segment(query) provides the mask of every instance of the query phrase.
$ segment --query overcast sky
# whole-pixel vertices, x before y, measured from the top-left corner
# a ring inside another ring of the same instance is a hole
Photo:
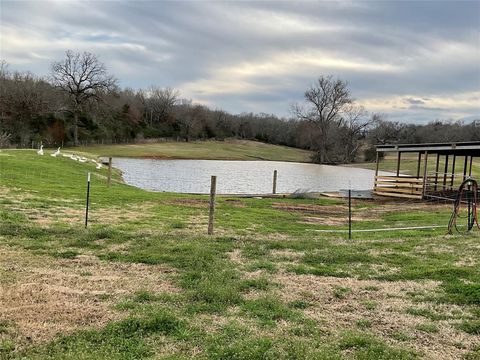
[[[1,58],[8,62],[11,70],[29,70],[39,75],[47,75],[52,61],[62,59],[65,50],[89,51],[98,55],[123,86],[138,89],[153,84],[178,88],[184,98],[235,113],[246,112],[264,112],[288,117],[291,103],[301,100],[304,92],[320,75],[331,75],[348,81],[353,97],[371,112],[383,112],[390,120],[423,123],[436,119],[449,120],[480,118],[480,1],[378,1],[302,2],[272,1],[238,2],[86,1],[0,1],[1,21]]]

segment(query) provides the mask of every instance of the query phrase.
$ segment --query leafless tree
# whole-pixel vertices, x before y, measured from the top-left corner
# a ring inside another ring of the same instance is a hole
[[[373,145],[384,144],[397,141],[399,137],[400,133],[405,125],[385,120],[383,115],[377,114],[373,114],[372,119],[374,126],[370,131],[368,135],[369,140]]]
[[[319,131],[319,142],[318,155],[320,163],[329,162],[329,157],[328,145],[329,141],[329,131],[333,125],[338,125],[342,113],[347,105],[353,103],[346,82],[339,79],[335,79],[331,76],[321,76],[314,85],[304,93],[305,105],[294,104],[292,110],[297,119],[309,121],[315,125]]]
[[[209,109],[204,106],[200,105],[180,105],[177,111],[177,118],[176,120],[180,128],[180,133],[187,143],[192,137],[197,137],[204,126],[206,122],[206,116]]]
[[[12,137],[10,133],[4,132],[0,132],[0,148],[8,147],[9,144],[10,146],[10,142]]]
[[[347,105],[343,111],[343,115],[341,121],[341,126],[343,135],[342,140],[344,155],[342,161],[347,163],[352,162],[355,160],[360,144],[359,140],[362,135],[362,132],[366,131],[368,127],[375,123],[376,115],[369,117],[367,112],[363,106],[352,103]]]
[[[156,122],[160,122],[168,120],[172,109],[179,101],[180,92],[177,90],[169,87],[163,88],[153,85],[147,90],[142,93],[145,103],[147,114],[146,120],[150,125]]]
[[[78,121],[85,105],[91,102],[97,102],[108,92],[116,89],[116,80],[113,76],[109,75],[104,64],[100,62],[94,54],[87,52],[79,53],[75,53],[69,50],[65,54],[65,58],[61,61],[52,63],[51,74],[53,84],[67,94],[70,101],[70,110],[73,114],[74,145],[78,145]]]

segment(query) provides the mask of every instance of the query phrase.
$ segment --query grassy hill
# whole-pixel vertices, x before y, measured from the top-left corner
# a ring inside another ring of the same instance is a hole
[[[217,197],[214,236],[207,236],[208,197],[149,192],[125,185],[116,172],[111,188],[106,186],[106,169],[96,170],[92,163],[80,163],[61,157],[39,156],[32,150],[0,150],[0,359],[11,359],[292,359],[477,359],[480,355],[478,336],[480,332],[480,253],[478,249],[478,233],[445,235],[445,228],[367,232],[356,232],[350,241],[346,235],[347,203],[341,199],[250,199],[227,197]],[[446,226],[452,206],[408,201],[379,201],[353,200],[353,230],[383,229],[427,225]],[[88,228],[84,228],[86,172],[92,172],[90,220]]]
[[[87,152],[101,156],[134,157],[147,157],[167,159],[207,159],[230,160],[262,160],[281,161],[304,162],[310,162],[311,152],[304,150],[283,146],[273,145],[259,142],[244,140],[228,140],[224,141],[175,142],[151,143],[147,144],[94,146],[71,148],[67,150]]]

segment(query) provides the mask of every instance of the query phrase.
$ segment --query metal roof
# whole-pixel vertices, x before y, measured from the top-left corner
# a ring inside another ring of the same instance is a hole
[[[441,143],[402,144],[392,144],[376,145],[376,152],[423,152],[443,154],[459,155],[480,156],[480,141],[476,141],[472,142]]]

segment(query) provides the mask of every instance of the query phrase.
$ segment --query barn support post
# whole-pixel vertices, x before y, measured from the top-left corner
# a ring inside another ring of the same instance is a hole
[[[397,154],[397,161],[396,176],[398,177],[400,174],[400,167],[401,157],[401,153],[400,150]]]
[[[437,153],[436,163],[435,172],[435,179],[434,190],[437,191],[438,178],[439,164],[440,155],[441,154]]]
[[[468,155],[465,155],[464,163],[463,176],[463,182],[466,179],[467,169]]]
[[[422,153],[420,152],[418,153],[417,170],[417,179],[421,178],[420,177],[420,173],[421,161]]]
[[[375,170],[374,187],[374,191],[376,190],[377,186],[377,178],[379,170],[379,153],[377,150],[376,155],[376,166]]]
[[[423,181],[423,185],[422,198],[424,198],[426,193],[427,181],[427,174],[428,156],[428,151],[425,151],[424,156],[425,154],[424,163],[424,168]]]
[[[450,185],[451,189],[453,189],[455,174],[455,169],[456,155],[453,155],[452,167],[452,171]]]
[[[472,173],[472,166],[473,160],[473,156],[470,156],[469,169],[469,177],[471,177]]]
[[[447,154],[446,153],[444,170],[443,183],[443,191],[447,190],[446,189],[447,175],[449,159],[449,155]]]

